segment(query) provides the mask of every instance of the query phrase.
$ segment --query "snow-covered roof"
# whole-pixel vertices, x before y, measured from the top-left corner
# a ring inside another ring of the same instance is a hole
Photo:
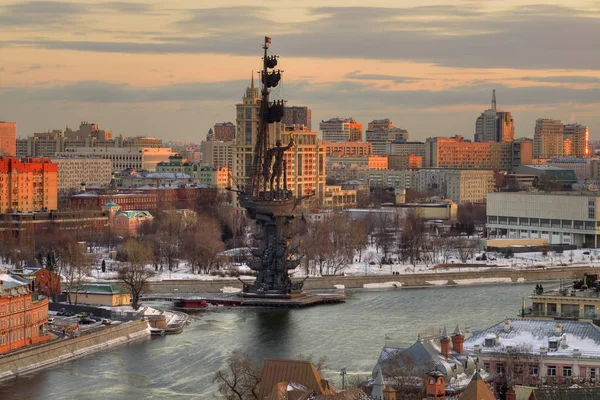
[[[518,351],[524,351],[535,354],[540,354],[540,348],[545,348],[548,356],[563,356],[572,357],[574,351],[579,351],[582,357],[600,358],[600,331],[592,323],[576,321],[560,321],[529,319],[511,319],[499,323],[485,330],[474,331],[471,337],[464,342],[464,349],[473,350],[476,345],[480,346],[480,352],[485,353],[507,352],[507,346],[511,346]],[[560,340],[560,346],[556,349],[547,349],[551,340]],[[485,346],[485,339],[497,338],[500,340],[492,346]]]

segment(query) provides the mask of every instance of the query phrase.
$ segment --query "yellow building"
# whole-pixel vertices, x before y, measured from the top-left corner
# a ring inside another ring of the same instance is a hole
[[[84,304],[106,306],[128,306],[131,302],[131,294],[128,292],[110,284],[87,284],[80,287],[67,289],[66,292],[70,292],[73,299],[77,292],[77,303]]]
[[[24,158],[20,160],[13,157],[0,157],[0,213],[13,212],[29,212],[58,209],[58,165],[47,158]]]

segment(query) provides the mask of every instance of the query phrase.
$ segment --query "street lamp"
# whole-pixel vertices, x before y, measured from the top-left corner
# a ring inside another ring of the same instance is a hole
[[[347,372],[346,368],[342,368],[341,371],[340,375],[342,376],[342,390],[345,390],[345,376],[347,373]]]

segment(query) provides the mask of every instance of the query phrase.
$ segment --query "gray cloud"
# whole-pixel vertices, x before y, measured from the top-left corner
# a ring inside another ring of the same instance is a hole
[[[563,83],[567,84],[571,83],[578,84],[585,84],[587,83],[596,84],[600,83],[600,77],[584,76],[547,76],[545,77],[523,77],[518,79],[525,81],[543,83]]]
[[[345,75],[345,79],[360,80],[367,80],[392,81],[396,83],[412,83],[426,79],[422,78],[403,76],[390,75],[380,74],[362,74],[360,70],[356,70],[358,71],[353,71]]]
[[[406,9],[385,9],[364,7],[352,8],[317,8],[309,11],[315,20],[295,25],[298,31],[290,32],[288,24],[272,20],[262,7],[244,7],[188,11],[187,16],[173,25],[179,32],[155,37],[150,41],[68,41],[39,39],[14,41],[6,43],[13,46],[100,52],[173,54],[182,53],[212,53],[246,55],[258,55],[265,24],[269,23],[273,38],[273,49],[289,57],[358,58],[386,60],[406,60],[439,64],[456,67],[509,68],[538,69],[542,68],[595,69],[600,62],[600,54],[597,50],[596,38],[600,36],[600,18],[592,12],[582,15],[581,11],[565,7],[539,5],[520,7],[506,12],[484,13],[479,7],[418,7]],[[424,19],[432,14],[445,18]],[[240,28],[245,34],[234,34]]]

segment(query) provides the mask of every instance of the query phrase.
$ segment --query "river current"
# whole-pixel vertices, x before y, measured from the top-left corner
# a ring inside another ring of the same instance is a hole
[[[417,334],[430,328],[448,327],[453,330],[456,324],[477,329],[486,328],[508,317],[516,316],[521,304],[522,297],[532,293],[534,284],[516,284],[377,291],[348,291],[348,302],[341,304],[289,310],[214,308],[192,314],[193,321],[182,334],[150,339],[94,354],[19,378],[0,383],[0,400],[25,399],[215,399],[215,386],[212,380],[214,372],[224,366],[225,357],[234,349],[242,349],[258,361],[265,358],[293,358],[301,354],[327,358],[327,367],[323,373],[334,385],[340,382],[339,370],[346,368],[349,374],[365,376],[370,373],[384,344],[386,334],[396,343],[409,345],[417,341]]]

